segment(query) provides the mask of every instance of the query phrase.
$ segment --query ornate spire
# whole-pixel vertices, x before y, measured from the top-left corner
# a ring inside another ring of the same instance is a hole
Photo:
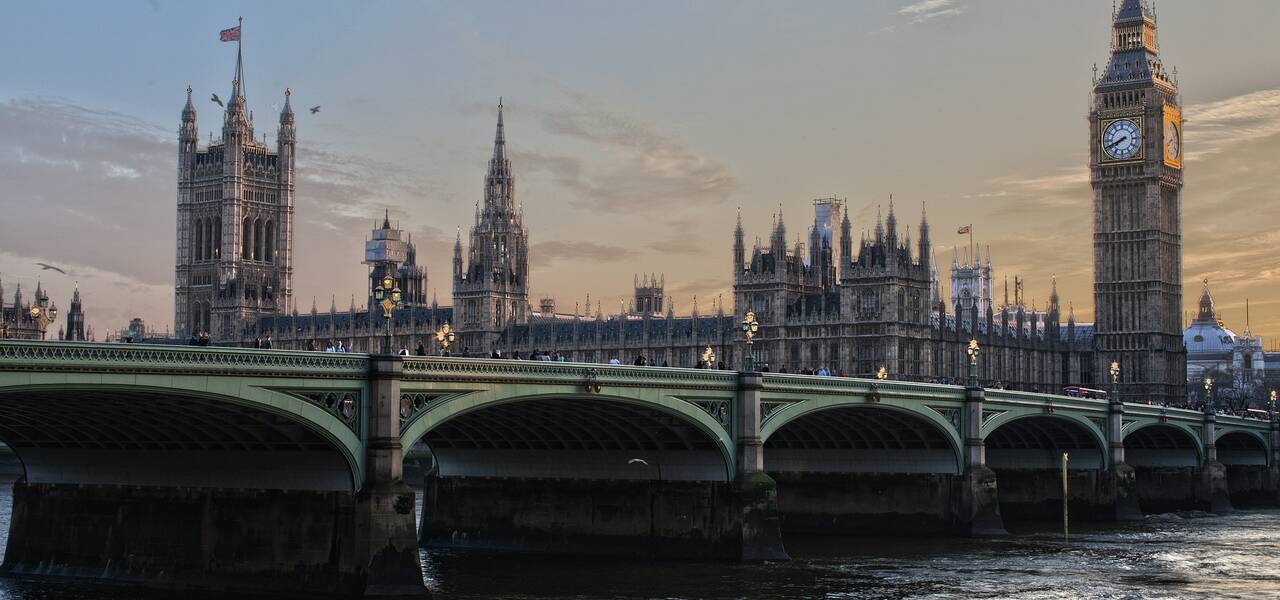
[[[390,230],[391,226],[389,222],[389,209],[384,208],[384,220],[381,226],[382,230]]]
[[[1097,80],[1096,89],[1112,88],[1129,85],[1145,85],[1157,83],[1171,90],[1177,86],[1165,71],[1159,57],[1155,14],[1143,0],[1124,0],[1114,15],[1112,43],[1112,53],[1108,64],[1101,78]]]
[[[239,26],[240,32],[237,38],[237,59],[235,77],[233,81],[232,100],[243,97],[242,92],[244,88],[242,50],[243,18],[239,17]]]
[[[875,239],[876,243],[880,243],[884,238],[884,225],[880,206],[878,204],[877,209],[877,219],[875,229]]]
[[[186,102],[182,114],[182,120],[185,122],[194,122],[196,119],[196,109],[195,109],[192,97],[192,89],[189,84],[186,89]]]
[[[286,87],[285,94],[285,103],[280,115],[280,125],[293,125],[294,121],[294,112],[291,105],[291,89]]]
[[[1216,322],[1216,317],[1213,298],[1210,293],[1208,285],[1208,279],[1203,279],[1203,291],[1199,303],[1199,312],[1196,320],[1201,321]]]

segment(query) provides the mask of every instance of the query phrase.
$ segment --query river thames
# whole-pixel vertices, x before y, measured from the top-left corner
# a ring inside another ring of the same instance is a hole
[[[748,598],[804,599],[887,598],[951,599],[971,598],[1060,599],[1094,598],[1103,599],[1280,598],[1280,510],[1252,510],[1221,517],[1201,514],[1161,515],[1136,523],[1078,526],[1069,543],[1063,544],[1060,533],[1024,529],[1007,538],[978,540],[790,539],[786,542],[793,562],[756,564],[687,563],[467,554],[438,551],[421,553],[428,584],[436,599],[725,599]],[[190,594],[0,579],[0,600],[58,600],[195,598]],[[6,482],[0,490],[0,552],[7,535],[12,491]]]

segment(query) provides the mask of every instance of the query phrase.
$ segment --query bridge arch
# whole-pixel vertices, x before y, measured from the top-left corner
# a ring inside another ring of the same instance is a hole
[[[1223,464],[1229,466],[1267,466],[1269,462],[1268,442],[1262,434],[1256,431],[1244,430],[1228,430],[1217,432],[1215,443],[1219,460]]]
[[[963,458],[960,440],[954,424],[936,410],[917,404],[895,401],[873,402],[859,398],[855,399],[800,402],[780,409],[768,418],[762,428],[761,436],[765,446],[766,471],[877,472],[912,473],[959,473],[963,471]]]
[[[1069,468],[1105,470],[1107,465],[1108,447],[1105,436],[1098,424],[1081,415],[1061,412],[1048,413],[1041,410],[1019,410],[1015,409],[991,416],[983,422],[981,430],[986,452],[988,466],[998,471],[1002,469],[1042,469],[1059,467],[1063,451],[1069,453]]]
[[[405,424],[401,439],[406,448],[423,440],[435,456],[441,476],[526,477],[600,479],[640,479],[729,481],[733,479],[735,445],[724,424],[699,405],[667,394],[635,396],[576,392],[555,392],[504,396],[489,390],[454,394],[437,402]],[[716,409],[728,421],[728,400]]]
[[[52,483],[353,491],[363,482],[364,454],[359,436],[332,413],[289,393],[243,383],[227,385],[201,377],[164,377],[164,383],[133,375],[101,374],[94,377],[95,383],[67,383],[64,376],[36,374],[22,377],[27,383],[0,385],[0,441],[11,447],[22,463],[27,480],[32,483]]]
[[[1125,449],[1125,463],[1135,467],[1198,467],[1203,461],[1204,457],[1200,431],[1186,423],[1171,421],[1142,420],[1125,427],[1123,433],[1123,441]]]

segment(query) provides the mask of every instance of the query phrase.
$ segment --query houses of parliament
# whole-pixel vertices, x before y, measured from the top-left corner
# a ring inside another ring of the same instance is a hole
[[[1095,323],[1078,323],[1049,273],[1035,279],[1049,301],[1041,308],[993,296],[992,253],[977,248],[938,264],[925,206],[892,204],[858,238],[842,199],[815,199],[812,222],[804,218],[802,240],[788,246],[788,224],[779,210],[769,233],[749,243],[740,216],[731,241],[732,304],[718,303],[677,316],[659,277],[637,278],[632,306],[608,313],[599,305],[559,312],[552,299],[531,299],[528,234],[516,193],[517,172],[509,156],[501,102],[480,204],[467,236],[459,235],[453,250],[451,307],[424,295],[427,275],[408,236],[385,219],[375,225],[365,250],[371,285],[390,272],[404,292],[404,305],[395,312],[391,325],[395,348],[438,350],[436,331],[448,322],[458,333],[454,354],[530,356],[537,349],[575,361],[695,366],[710,348],[713,367],[742,368],[744,343],[738,327],[746,311],[753,311],[762,326],[753,346],[757,364],[788,373],[824,368],[835,374],[868,377],[883,369],[891,379],[961,381],[968,369],[967,343],[975,338],[983,349],[978,375],[985,384],[1034,391],[1059,391],[1063,386],[1110,387],[1109,363],[1123,364],[1119,392],[1124,399],[1179,403],[1185,395],[1186,354],[1181,332],[1181,249],[1182,123],[1176,82],[1166,73],[1159,56],[1154,13],[1140,0],[1124,0],[1113,16],[1110,60],[1094,83],[1088,125],[1089,165],[1093,194]],[[208,332],[219,343],[244,345],[270,334],[275,348],[318,348],[338,339],[354,352],[377,349],[383,329],[381,311],[351,306],[298,311],[292,295],[296,131],[287,91],[274,150],[254,137],[243,88],[243,64],[238,56],[235,83],[223,116],[221,139],[201,148],[189,92],[179,131],[178,220],[175,284],[175,328],[179,337]],[[949,267],[949,294],[943,294],[939,271]],[[913,240],[906,219],[916,224]]]

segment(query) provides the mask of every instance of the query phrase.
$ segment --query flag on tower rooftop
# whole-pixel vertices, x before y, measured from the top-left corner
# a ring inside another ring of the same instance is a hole
[[[967,234],[971,233],[971,225],[966,225],[959,228],[956,234]]]
[[[238,26],[226,29],[220,31],[220,42],[240,41],[241,37],[241,26]]]

